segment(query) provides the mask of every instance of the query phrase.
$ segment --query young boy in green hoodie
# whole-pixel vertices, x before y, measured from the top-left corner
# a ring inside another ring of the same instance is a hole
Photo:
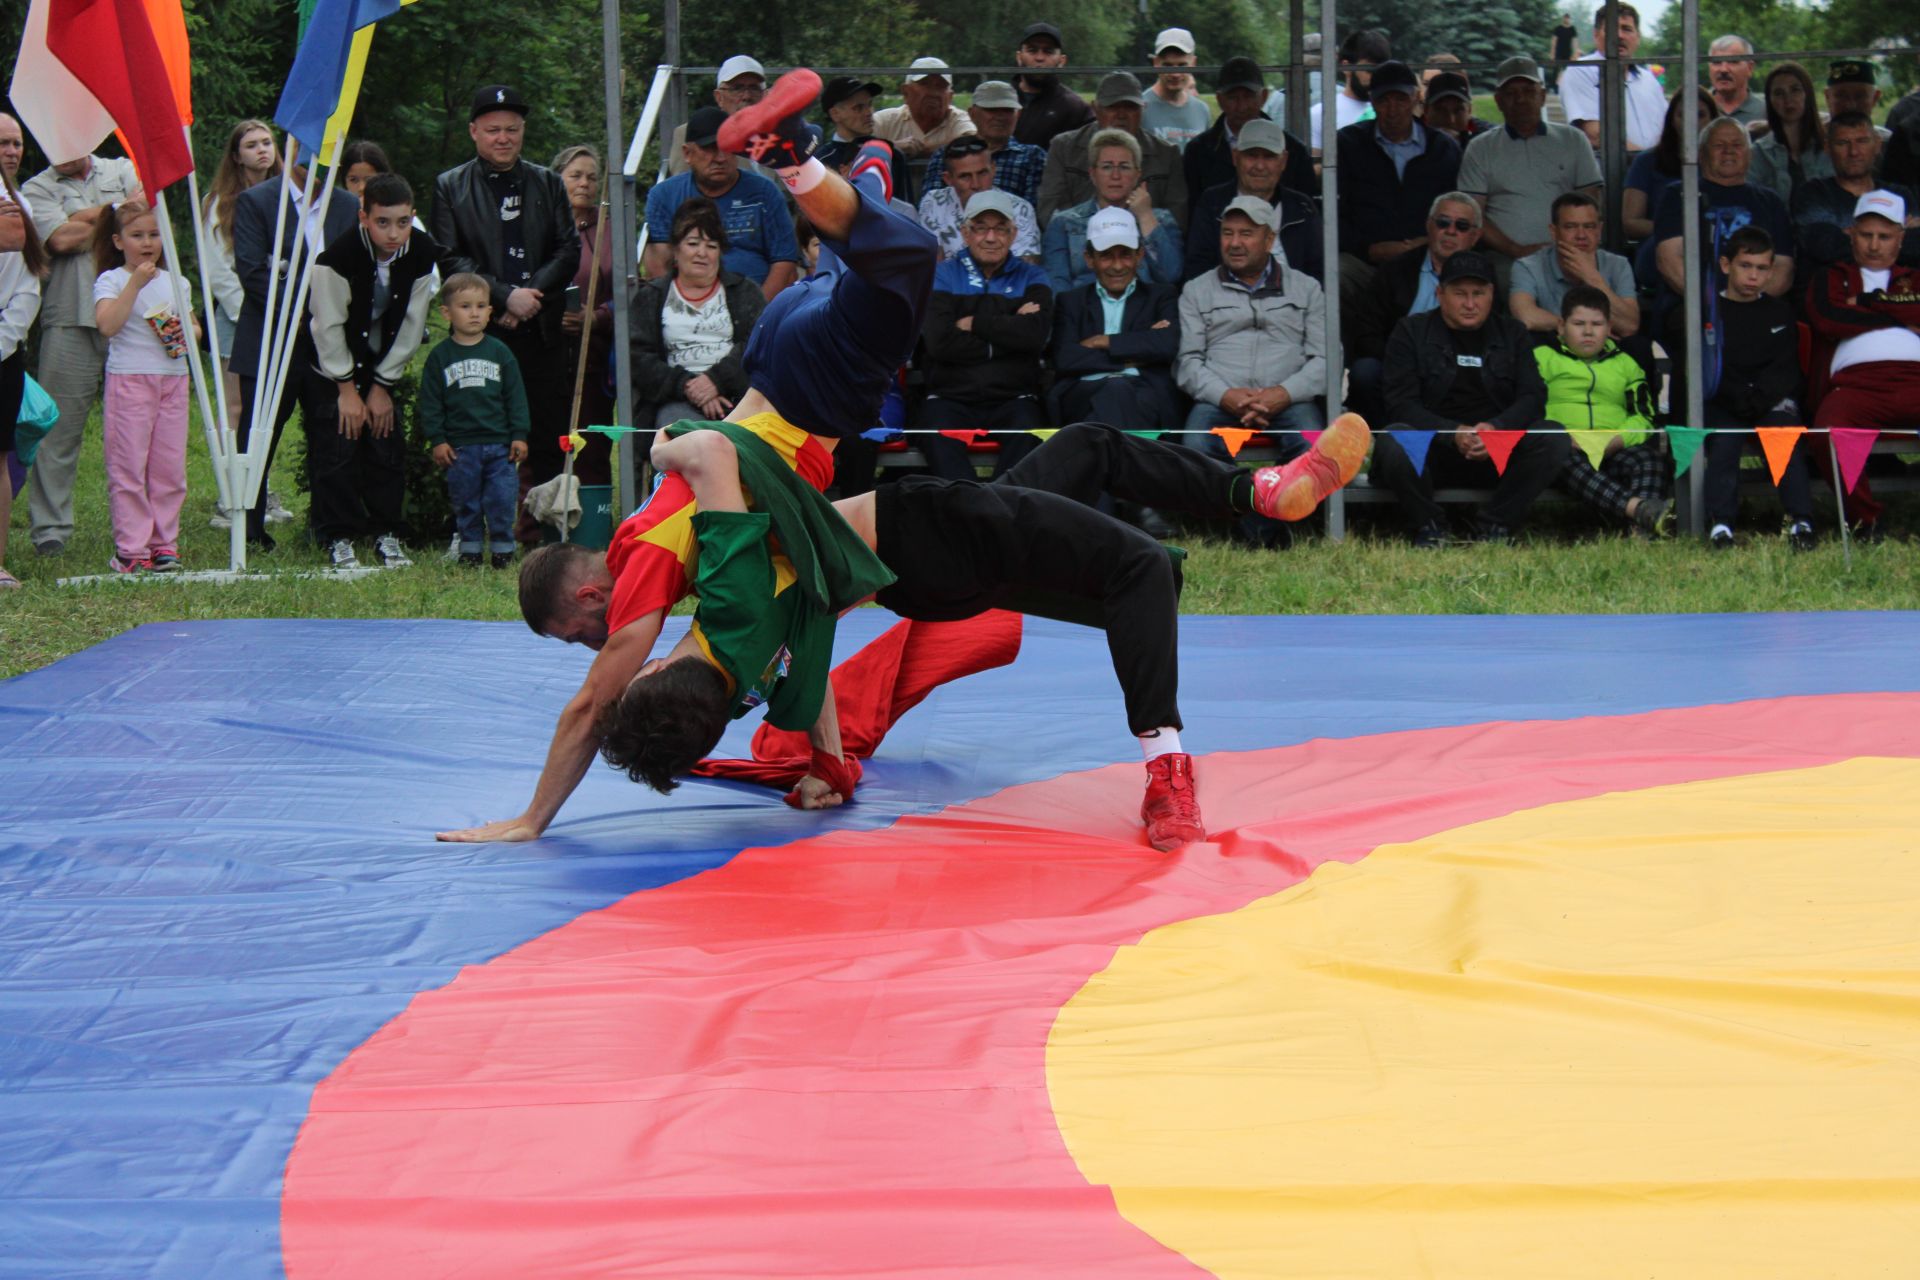
[[[1653,433],[1653,399],[1640,364],[1609,339],[1610,303],[1606,293],[1583,284],[1569,289],[1562,300],[1557,340],[1536,348],[1535,357],[1547,391],[1546,418],[1563,426],[1573,438],[1574,449],[1559,481],[1570,491],[1603,512],[1625,519],[1640,536],[1658,536],[1671,531],[1671,502],[1666,493],[1669,464]]]

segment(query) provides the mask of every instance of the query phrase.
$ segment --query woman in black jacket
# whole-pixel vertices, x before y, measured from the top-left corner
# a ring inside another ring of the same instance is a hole
[[[673,271],[650,282],[636,294],[632,316],[630,360],[636,422],[664,426],[683,419],[722,420],[749,386],[742,358],[747,339],[765,304],[758,284],[720,267],[728,242],[715,204],[698,196],[679,207],[672,226]]]

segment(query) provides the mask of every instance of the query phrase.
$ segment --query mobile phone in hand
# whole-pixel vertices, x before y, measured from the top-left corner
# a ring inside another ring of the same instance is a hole
[[[582,297],[580,287],[574,284],[570,284],[566,288],[564,296],[564,305],[566,313],[575,313],[581,310],[582,304]]]

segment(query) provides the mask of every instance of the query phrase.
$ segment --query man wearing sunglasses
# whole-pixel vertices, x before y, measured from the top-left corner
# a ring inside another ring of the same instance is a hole
[[[1388,338],[1401,318],[1424,313],[1436,308],[1440,278],[1447,261],[1457,253],[1477,248],[1483,227],[1478,205],[1470,195],[1456,190],[1437,197],[1430,207],[1425,225],[1425,244],[1402,253],[1382,267],[1349,315],[1345,337],[1351,375],[1349,399],[1356,411],[1374,421],[1381,421],[1383,364]],[[1496,297],[1494,310],[1505,311],[1504,303]]]
[[[976,88],[967,112],[992,161],[993,185],[1037,207],[1047,149],[1024,142],[1014,135],[1022,115],[1019,95],[1010,83],[999,80],[982,81]],[[930,156],[923,179],[928,192],[946,184],[945,169],[948,148],[942,147]],[[954,147],[964,145],[969,139],[955,139]]]

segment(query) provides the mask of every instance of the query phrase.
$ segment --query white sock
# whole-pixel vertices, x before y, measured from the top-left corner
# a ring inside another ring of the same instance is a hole
[[[795,195],[803,194],[817,187],[826,177],[828,170],[818,158],[809,157],[804,164],[794,167],[776,169],[776,174]]]
[[[1183,753],[1178,731],[1170,727],[1163,727],[1138,737],[1143,750],[1145,760],[1150,761],[1162,755]]]

